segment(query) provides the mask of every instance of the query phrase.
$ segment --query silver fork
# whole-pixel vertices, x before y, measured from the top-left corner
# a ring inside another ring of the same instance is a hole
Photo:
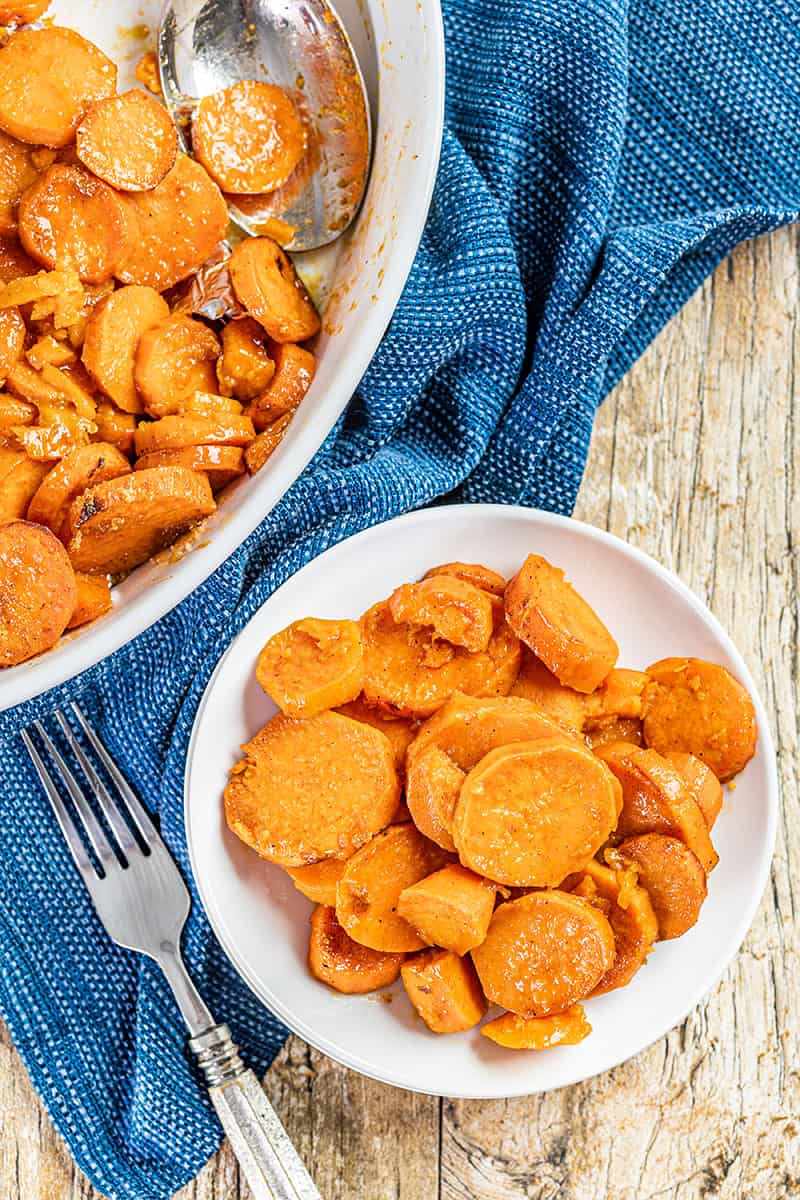
[[[189,893],[176,865],[149,816],[77,704],[69,706],[86,743],[85,747],[61,710],[53,714],[111,834],[105,831],[75,774],[39,721],[20,733],[76,864],[107,933],[119,945],[145,954],[157,962],[168,981],[190,1033],[189,1044],[203,1070],[210,1096],[256,1200],[320,1200],[319,1194],[252,1070],[245,1068],[227,1026],[215,1022],[187,972],[180,950],[181,935],[190,907]],[[57,771],[76,815],[72,816],[31,735],[34,729]],[[88,751],[90,746],[111,782],[111,790],[105,785]],[[82,837],[87,840],[96,861],[92,860]]]

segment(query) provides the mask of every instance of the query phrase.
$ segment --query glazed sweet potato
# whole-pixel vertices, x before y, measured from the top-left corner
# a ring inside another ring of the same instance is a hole
[[[59,537],[72,502],[88,488],[103,481],[123,476],[130,472],[130,464],[123,454],[113,445],[106,443],[93,443],[70,451],[48,471],[31,500],[27,511],[28,519],[48,528]]]
[[[623,668],[614,668],[596,691],[585,697],[586,719],[586,728],[590,729],[623,719],[634,720],[642,718],[644,709],[644,694],[649,678],[644,672]]]
[[[180,152],[172,169],[154,189],[137,193],[123,193],[120,198],[128,215],[132,236],[129,252],[117,267],[115,274],[123,283],[146,285],[162,292],[187,277],[207,260],[224,236],[228,225],[228,212],[223,196],[202,166]]]
[[[80,167],[55,162],[23,195],[18,208],[19,235],[24,248],[35,259],[49,268],[74,269],[83,282],[99,283],[110,278],[130,247],[130,230],[126,212],[116,192]]]
[[[621,742],[640,747],[644,745],[642,720],[623,718],[616,718],[596,725],[592,728],[586,730],[586,739],[593,750],[597,751],[614,743]]]
[[[310,917],[311,928],[308,959],[311,974],[337,991],[347,994],[361,994],[371,992],[391,984],[398,978],[404,956],[372,950],[352,940],[338,922],[335,911],[331,906],[319,904]]]
[[[121,94],[101,100],[89,106],[76,131],[76,155],[88,170],[117,190],[138,192],[154,188],[174,166],[178,149],[178,137],[174,123],[164,106],[140,89],[135,88]]]
[[[0,235],[0,282],[4,285],[19,279],[35,275],[39,265],[30,258],[20,245],[16,237]]]
[[[669,940],[680,936],[695,924],[707,893],[706,873],[701,863],[689,847],[676,838],[654,833],[650,833],[624,840],[617,851],[612,852],[622,860],[634,863],[638,872],[639,883],[647,892],[658,923],[659,935],[662,940]]]
[[[395,622],[432,627],[435,636],[472,653],[486,652],[494,630],[494,617],[492,604],[488,595],[473,585],[453,576],[438,576],[413,584],[406,584],[396,588],[389,599],[389,610]]]
[[[412,818],[418,829],[427,837],[446,850],[454,853],[456,849],[452,831],[455,809],[466,774],[446,753],[435,744],[431,744],[407,762],[407,804]]]
[[[302,866],[328,857],[347,858],[389,823],[398,805],[400,792],[391,746],[381,731],[336,713],[326,712],[305,721],[277,715],[243,748],[245,757],[234,767],[225,794],[226,817],[231,830],[263,857],[285,867]]]
[[[363,657],[359,624],[353,621],[306,618],[296,622],[273,636],[260,652],[256,668],[256,676],[262,688],[284,712],[293,717],[306,718],[353,700],[360,694],[363,680]]]
[[[26,350],[25,357],[29,365],[35,370],[40,371],[46,366],[53,366],[58,367],[75,364],[77,360],[77,354],[71,345],[67,342],[58,340],[53,334],[45,334]]]
[[[179,404],[179,414],[193,414],[215,418],[225,414],[242,415],[244,407],[241,403],[230,397],[202,391],[196,391],[190,393],[182,398]]]
[[[597,752],[619,781],[623,794],[623,805],[616,830],[620,837],[655,832],[680,838],[694,851],[706,871],[711,871],[719,860],[710,839],[706,822],[682,775],[664,758],[653,750],[616,743],[600,748]]]
[[[64,631],[75,608],[77,593],[74,573],[63,547],[50,531],[25,521],[14,520],[0,526],[0,667],[14,666],[52,647]]]
[[[285,91],[272,84],[250,79],[240,81],[201,100],[194,113],[192,123],[192,145],[197,158],[226,193],[264,195],[285,185],[306,151],[306,134],[294,104]]]
[[[402,891],[444,866],[450,856],[422,836],[411,823],[390,825],[350,857],[337,888],[336,912],[340,923],[353,939],[373,949],[394,952],[411,952],[420,949],[426,944],[397,912],[398,899]]]
[[[336,887],[345,869],[346,861],[330,858],[298,867],[286,867],[286,872],[291,878],[297,890],[316,904],[328,906],[335,910],[336,898]]]
[[[636,872],[627,878],[625,870],[615,870],[592,859],[584,868],[579,881],[570,891],[591,901],[602,901],[615,938],[615,955],[613,964],[598,983],[593,994],[601,994],[626,985],[644,963],[659,933],[658,923],[648,894],[636,881]]]
[[[96,433],[92,436],[94,440],[112,444],[124,454],[128,456],[132,455],[134,451],[134,437],[136,426],[136,415],[121,411],[112,401],[98,400],[94,421],[97,427]]]
[[[70,630],[81,627],[95,620],[111,610],[112,604],[111,592],[108,581],[104,576],[79,574],[75,575],[77,592],[76,606],[66,628]]]
[[[669,752],[663,756],[682,776],[690,792],[696,801],[710,830],[713,826],[722,807],[723,799],[722,786],[710,767],[689,753]]]
[[[135,462],[135,471],[164,466],[178,466],[205,474],[215,494],[244,473],[244,454],[241,448],[233,446],[207,445],[200,445],[153,452],[140,456]]]
[[[46,12],[51,0],[16,0],[16,2],[0,4],[0,23],[9,24],[13,22],[18,23],[29,23],[37,20]]]
[[[355,700],[337,707],[337,711],[355,720],[362,721],[379,729],[387,736],[393,748],[397,770],[401,778],[405,776],[406,753],[417,732],[417,724],[412,720],[393,716],[372,708],[359,696]]]
[[[563,685],[528,648],[524,647],[520,671],[509,695],[525,698],[534,703],[538,708],[560,724],[577,731],[582,731],[586,713],[586,698],[583,694]]]
[[[0,446],[0,522],[25,517],[31,500],[49,469],[49,463],[31,460],[24,452],[7,446]]]
[[[264,431],[274,422],[297,409],[311,386],[316,370],[316,360],[314,355],[303,347],[290,343],[282,344],[270,343],[270,356],[274,366],[274,374],[268,385],[250,404],[248,411],[257,430]]]
[[[645,700],[644,734],[647,745],[662,753],[673,751],[689,753],[707,764],[722,783],[740,772],[754,754],[758,732],[754,706],[746,690],[726,668],[694,658],[667,658],[647,668],[650,683],[647,688]]]
[[[0,393],[0,433],[10,430],[14,425],[28,425],[32,424],[37,415],[36,407],[23,400],[8,394]]]
[[[246,238],[234,247],[229,263],[232,285],[237,298],[250,315],[260,323],[272,339],[278,343],[302,342],[314,336],[320,329],[320,320],[315,308],[291,261],[277,243],[268,237]]]
[[[67,549],[76,570],[86,573],[119,574],[133,569],[212,512],[216,507],[208,481],[203,475],[180,467],[158,467],[121,476],[90,486],[72,502],[67,516],[65,534]]]
[[[19,309],[15,307],[0,310],[0,385],[5,381],[10,371],[22,356],[26,337],[26,327]]]
[[[292,414],[287,414],[277,419],[271,426],[258,434],[245,450],[245,461],[249,474],[253,475],[260,471],[281,443],[287,431],[292,418]]]
[[[607,768],[586,748],[560,737],[511,744],[490,752],[469,772],[460,792],[453,819],[453,837],[462,864],[504,885],[553,887],[580,868],[602,847],[618,820],[618,793]]]
[[[470,564],[459,562],[452,562],[439,565],[429,569],[424,575],[425,579],[440,576],[450,576],[461,579],[481,589],[501,598],[504,596],[507,583],[502,575],[488,567],[478,564]]]
[[[595,612],[564,577],[564,572],[540,556],[531,554],[506,589],[505,603],[508,620],[513,630],[562,683],[582,693],[592,693],[604,680],[616,663],[619,651],[616,642]]]
[[[365,664],[364,694],[368,702],[403,715],[422,717],[431,716],[456,691],[478,696],[495,696],[507,693],[518,674],[521,652],[520,643],[502,619],[497,618],[494,632],[486,652],[471,654],[463,648],[444,643],[429,629],[418,629],[394,622],[387,602],[380,602],[363,615],[361,622]]]
[[[85,111],[92,102],[111,96],[116,91],[117,67],[98,48],[71,29],[55,26],[42,29],[22,29],[12,35],[0,50],[0,129],[23,142],[59,148],[70,144]]]
[[[590,994],[613,964],[615,951],[614,936],[607,918],[586,900],[561,891],[536,891],[501,905],[495,910],[485,942],[471,953],[484,993],[490,1001],[521,1016],[545,1016],[563,1012]]]
[[[524,1017],[511,1013],[505,1013],[482,1026],[480,1031],[483,1036],[506,1048],[521,1050],[542,1050],[561,1045],[576,1045],[591,1033],[592,1028],[581,1005],[573,1005],[566,1012],[545,1017]]]
[[[488,1009],[472,962],[445,949],[430,949],[414,955],[401,966],[401,974],[407,994],[414,1008],[425,1023],[433,1032],[441,1034],[463,1032],[476,1026]]]
[[[134,440],[137,454],[142,455],[159,451],[206,444],[247,447],[256,435],[249,417],[222,413],[217,419],[193,414],[178,415],[170,415],[148,423],[142,423],[136,428]]]
[[[397,913],[413,927],[424,943],[442,947],[460,955],[466,954],[484,941],[494,909],[497,888],[495,884],[458,864],[450,864],[401,892],[397,905]]]
[[[33,150],[30,146],[0,132],[0,234],[7,235],[17,234],[17,208],[21,195],[37,178],[37,170],[32,159]]]
[[[141,334],[134,360],[134,381],[148,416],[159,418],[178,413],[182,399],[196,392],[213,393],[217,382],[215,365],[220,352],[219,340],[211,328],[202,322],[179,313],[174,313],[148,328]]]
[[[276,366],[265,345],[266,335],[262,327],[252,318],[247,317],[229,321],[222,330],[222,352],[216,367],[220,391],[227,396],[232,396],[242,401],[250,401],[261,395],[270,384],[275,374]]]
[[[120,288],[94,309],[86,324],[82,355],[84,365],[99,387],[125,412],[138,413],[143,412],[143,402],[137,391],[134,375],[135,357],[140,340],[147,331],[169,318],[169,307],[157,291],[149,287],[131,285]]]

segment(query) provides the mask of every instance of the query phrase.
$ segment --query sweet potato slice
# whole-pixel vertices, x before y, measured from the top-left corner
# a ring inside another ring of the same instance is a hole
[[[19,279],[35,275],[39,266],[23,249],[15,237],[0,235],[0,282],[4,285]]]
[[[306,148],[306,134],[294,104],[285,91],[275,85],[255,80],[244,80],[202,99],[196,109],[192,120],[192,144],[196,157],[225,192],[237,194],[262,194],[272,192],[285,184],[304,155]]]
[[[23,452],[7,446],[0,446],[0,522],[25,517],[32,497],[35,493],[49,469],[49,463],[34,461]]]
[[[443,642],[429,629],[419,629],[394,622],[387,602],[381,602],[364,614],[361,621],[365,663],[364,697],[370,703],[404,715],[419,717],[429,717],[456,691],[478,696],[503,695],[510,689],[518,672],[521,653],[520,643],[503,620],[496,617],[495,628],[487,650],[476,654]]]
[[[40,371],[46,366],[60,367],[75,364],[77,360],[77,354],[68,342],[58,340],[53,334],[44,334],[25,352],[25,357],[30,366],[35,370]]]
[[[493,915],[486,940],[471,953],[484,992],[489,1000],[520,1016],[545,1016],[563,1012],[590,994],[613,964],[615,951],[614,935],[607,918],[585,899],[557,890],[534,891],[499,906]]]
[[[215,494],[244,473],[244,455],[241,448],[233,446],[207,445],[200,445],[169,450],[157,451],[143,455],[136,460],[135,471],[164,466],[178,466],[205,473]]]
[[[403,890],[443,866],[450,858],[445,852],[422,836],[411,823],[390,825],[354,854],[349,860],[337,888],[336,910],[339,921],[352,938],[373,949],[395,952],[411,952],[420,949],[426,944],[411,927],[398,915],[397,906],[400,894]]]
[[[237,298],[251,316],[259,322],[274,341],[279,343],[302,342],[314,336],[320,330],[320,320],[315,308],[291,261],[277,243],[266,237],[244,239],[234,247],[229,263],[232,285]]]
[[[618,794],[608,769],[586,748],[560,737],[512,744],[489,752],[469,773],[461,789],[453,818],[453,836],[462,864],[504,885],[554,887],[580,868],[601,848],[618,821]]]
[[[395,758],[395,764],[401,779],[405,774],[406,753],[417,732],[417,724],[412,720],[393,716],[372,708],[359,696],[351,702],[338,706],[336,710],[352,719],[364,722],[382,731],[391,743]],[[407,815],[406,820],[411,818]]]
[[[60,27],[42,29],[22,29],[12,35],[0,51],[0,129],[23,142],[59,148],[72,142],[82,116],[91,103],[114,94],[117,80],[117,67],[101,50],[71,29]]]
[[[644,672],[623,668],[614,668],[596,691],[585,697],[586,729],[591,729],[623,719],[633,720],[642,719],[644,708],[644,694],[649,678]]]
[[[22,356],[26,335],[26,327],[19,309],[15,307],[0,310],[0,383],[4,382],[9,372]]]
[[[365,994],[392,984],[399,976],[404,955],[374,951],[352,940],[338,922],[334,908],[320,903],[312,914],[308,961],[311,975],[335,990],[347,994]]]
[[[336,713],[326,712],[305,721],[278,714],[243,749],[246,757],[234,767],[225,794],[226,817],[231,830],[263,857],[285,867],[300,866],[330,857],[347,858],[389,823],[397,807],[400,791],[390,743],[380,731]]]
[[[138,471],[93,485],[76,498],[70,507],[66,524],[66,545],[75,569],[85,573],[119,574],[131,570],[171,542],[216,508],[208,481],[203,475],[180,467],[159,467],[144,471]]]
[[[121,411],[113,402],[100,400],[97,404],[94,420],[97,428],[92,440],[113,444],[122,453],[128,456],[132,455],[134,450],[134,436],[136,428],[136,415]]]
[[[179,414],[193,414],[216,418],[224,414],[242,415],[244,407],[241,403],[230,397],[202,391],[194,391],[182,398],[179,407]]]
[[[535,704],[539,710],[551,717],[560,724],[576,731],[582,731],[586,713],[586,698],[583,694],[563,685],[528,648],[524,647],[520,672],[510,692],[511,696],[523,697]]]
[[[466,774],[448,755],[435,744],[431,744],[409,761],[407,768],[407,803],[411,816],[420,832],[446,850],[454,853],[456,848],[452,832],[455,809]]]
[[[330,858],[298,867],[289,867],[285,868],[298,891],[316,904],[329,906],[335,910],[336,898],[336,887],[345,869],[346,864],[344,860]]]
[[[50,4],[51,0],[16,0],[16,2],[0,4],[0,23],[28,23],[38,20],[46,11]]]
[[[659,933],[658,923],[648,894],[636,881],[635,869],[628,875],[624,869],[613,869],[593,860],[587,863],[577,884],[571,889],[573,894],[580,895],[592,902],[598,899],[603,905],[615,938],[615,960],[595,988],[593,994],[601,994],[627,985],[645,961]]]
[[[463,647],[471,653],[483,652],[487,650],[494,628],[493,608],[488,595],[471,584],[452,576],[438,576],[417,583],[401,585],[389,597],[389,610],[395,622],[432,627],[436,636],[454,645]]]
[[[692,754],[708,765],[722,783],[740,772],[755,753],[758,732],[754,707],[751,698],[740,682],[726,668],[694,658],[670,658],[659,661],[646,669],[650,679],[645,698],[644,733],[646,744],[661,753],[676,751]]]
[[[354,700],[360,694],[363,678],[363,657],[359,624],[353,621],[307,618],[296,622],[274,635],[259,653],[255,674],[262,688],[286,714],[299,718],[312,717],[323,711]]]
[[[142,191],[154,188],[174,166],[178,149],[178,138],[175,126],[164,106],[140,89],[136,89],[96,102],[89,107],[76,131],[76,155],[87,169],[114,188],[123,191]]]
[[[466,954],[484,941],[494,910],[497,889],[495,884],[458,864],[450,864],[401,892],[397,905],[397,913],[413,927],[424,942],[445,948],[459,955]]]
[[[713,827],[722,807],[723,799],[722,786],[710,767],[691,754],[676,752],[669,752],[663,756],[682,776],[690,792],[699,806],[709,830]]]
[[[140,284],[164,291],[197,270],[210,256],[225,234],[228,224],[227,206],[221,193],[202,166],[180,152],[172,169],[154,189],[137,193],[123,193],[120,198],[128,214],[132,233],[131,245],[128,253],[116,269],[116,275],[123,283]]]
[[[467,1031],[477,1025],[485,1014],[488,1006],[472,963],[449,950],[436,948],[423,951],[406,960],[400,971],[406,991],[413,1006],[426,1025],[435,1033],[443,1034]]]
[[[129,248],[130,230],[126,212],[116,192],[101,181],[79,167],[57,163],[43,173],[21,198],[18,211],[19,235],[23,246],[31,256],[51,269],[74,269],[83,282],[100,283],[110,278]]]
[[[428,570],[422,578],[427,579],[439,576],[451,576],[465,581],[500,598],[504,596],[507,583],[504,577],[492,569],[480,564],[470,564],[459,562],[452,562],[436,566]]]
[[[45,526],[59,537],[72,502],[88,488],[103,481],[123,476],[130,472],[130,464],[123,454],[113,445],[106,443],[93,443],[70,451],[48,471],[31,500],[27,511],[28,519]]]
[[[251,401],[248,411],[257,430],[264,431],[275,421],[297,409],[311,386],[316,370],[316,358],[310,351],[292,343],[270,343],[269,351],[274,367],[274,375],[266,388]]]
[[[34,406],[19,398],[0,392],[0,433],[8,430],[14,425],[31,425],[37,417],[37,410]]]
[[[509,623],[514,631],[563,684],[583,693],[593,692],[611,671],[618,657],[618,646],[608,630],[591,607],[564,578],[564,572],[540,556],[531,554],[506,589],[505,604]]]
[[[592,1028],[581,1005],[573,1005],[566,1012],[545,1017],[522,1017],[512,1013],[505,1013],[482,1026],[480,1031],[482,1035],[506,1048],[521,1050],[542,1050],[561,1045],[576,1045],[591,1033]]]
[[[245,447],[255,438],[255,431],[248,417],[222,413],[217,419],[191,414],[167,416],[155,421],[142,423],[137,427],[134,440],[137,453],[143,455],[159,451],[199,445],[227,445]]]
[[[287,431],[293,415],[289,413],[281,417],[266,429],[259,433],[247,447],[245,453],[245,461],[249,474],[253,475],[260,471],[280,444]]]
[[[14,666],[52,647],[64,631],[75,608],[77,593],[74,573],[63,547],[50,531],[28,522],[16,520],[0,525],[0,667]]]
[[[639,883],[647,892],[658,923],[659,935],[662,940],[669,940],[680,936],[695,924],[707,893],[706,873],[696,855],[679,839],[660,834],[650,833],[624,840],[615,853],[623,861],[633,862],[638,870]]]
[[[266,334],[262,327],[250,317],[228,321],[222,331],[222,353],[216,367],[220,389],[224,395],[233,396],[242,401],[252,400],[261,395],[270,384],[275,374],[276,365],[266,348]]]
[[[220,352],[220,343],[215,333],[205,323],[175,312],[142,333],[135,354],[134,379],[146,411],[152,417],[158,418],[178,413],[181,399],[198,391],[208,393],[213,392],[217,382],[215,364]]]
[[[678,837],[694,851],[706,871],[711,871],[718,861],[703,814],[680,773],[664,758],[655,751],[617,743],[599,749],[596,754],[606,763],[622,786],[623,804],[616,831],[622,837],[652,832]]]
[[[0,234],[15,234],[17,230],[17,208],[21,195],[37,178],[38,173],[31,156],[33,152],[32,147],[0,132]]]
[[[642,721],[634,719],[622,718],[617,718],[601,723],[586,731],[587,741],[593,750],[598,751],[602,748],[617,742],[622,742],[641,747],[644,743]]]
[[[140,413],[143,409],[143,403],[137,392],[134,374],[136,352],[141,338],[148,330],[169,318],[169,307],[157,291],[148,287],[131,285],[120,288],[94,309],[87,322],[83,344],[82,361],[97,385],[125,412]],[[165,383],[171,383],[168,375]]]
[[[96,575],[87,575],[78,573],[76,577],[77,596],[76,605],[67,627],[70,630],[83,626],[95,620],[111,610],[112,604],[110,587],[108,581],[105,577]]]

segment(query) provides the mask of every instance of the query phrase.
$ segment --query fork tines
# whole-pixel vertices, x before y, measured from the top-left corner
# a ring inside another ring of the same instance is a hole
[[[74,764],[70,766],[54,740],[38,720],[20,734],[55,814],[76,865],[85,879],[89,873],[104,877],[110,868],[127,866],[132,858],[149,854],[159,836],[148,815],[101,740],[74,701],[70,706],[74,721],[88,745],[84,745],[62,711],[56,710],[53,715],[65,742],[74,757]],[[46,754],[54,764],[73,807],[71,812],[32,737],[34,730]],[[86,838],[98,865],[93,864],[84,842]],[[112,788],[107,786],[99,772],[100,766],[104,770]],[[87,791],[105,822],[105,827],[94,810]],[[76,776],[77,770],[85,782],[81,784]],[[93,751],[97,766],[90,756],[89,748]]]

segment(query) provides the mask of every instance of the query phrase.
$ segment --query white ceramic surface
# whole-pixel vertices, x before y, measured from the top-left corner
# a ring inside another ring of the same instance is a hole
[[[20,702],[79,673],[146,629],[206,579],[260,522],[312,458],[356,389],[389,323],[421,238],[438,164],[443,122],[444,88],[444,46],[439,0],[387,3],[383,0],[337,0],[336,6],[353,40],[369,88],[375,133],[375,157],[369,189],[360,216],[347,235],[325,250],[295,260],[324,313],[317,377],[278,451],[257,477],[240,481],[226,491],[220,510],[205,525],[193,548],[175,562],[168,555],[138,569],[114,591],[114,610],[89,627],[67,637],[49,654],[0,673],[0,710]],[[102,47],[120,66],[120,89],[134,85],[133,69],[144,51],[153,48],[161,0],[55,0],[49,11],[57,21],[77,29]]]
[[[347,540],[302,569],[271,597],[227,651],[208,687],[194,729],[186,778],[186,820],[194,873],[211,923],[230,960],[260,999],[296,1033],[342,1063],[383,1081],[418,1091],[461,1097],[503,1097],[547,1090],[580,1081],[626,1060],[678,1024],[709,990],[737,950],[753,918],[768,877],[777,820],[778,790],[773,746],[764,710],[744,661],[711,613],[678,579],[648,557],[606,533],[552,514],[497,506],[453,506],[408,515]],[[221,795],[240,746],[277,711],[255,682],[253,671],[257,653],[271,634],[301,616],[355,617],[401,582],[416,579],[434,563],[453,560],[480,561],[509,576],[533,550],[559,564],[611,628],[621,647],[620,664],[640,668],[666,655],[693,655],[724,664],[739,677],[755,699],[760,734],[757,753],[726,798],[712,837],[720,856],[698,924],[681,939],[660,944],[628,987],[585,1003],[594,1032],[581,1044],[537,1053],[517,1053],[494,1046],[475,1032],[436,1037],[415,1017],[399,983],[391,989],[392,999],[340,996],[309,977],[305,963],[310,905],[280,869],[262,861],[226,830]]]

